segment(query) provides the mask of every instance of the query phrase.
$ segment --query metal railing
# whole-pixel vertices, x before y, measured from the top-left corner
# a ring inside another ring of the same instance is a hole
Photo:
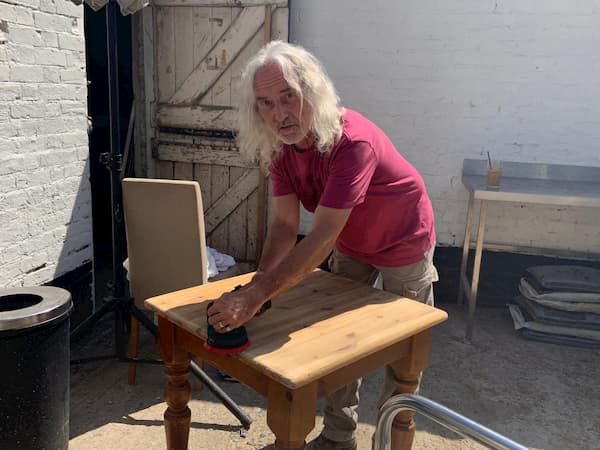
[[[443,426],[463,436],[471,439],[490,448],[501,450],[528,450],[528,448],[511,440],[488,428],[448,408],[422,396],[409,394],[399,394],[391,398],[382,405],[381,410],[374,437],[373,450],[389,450],[391,446],[391,427],[395,416],[401,411],[410,410],[423,415]]]

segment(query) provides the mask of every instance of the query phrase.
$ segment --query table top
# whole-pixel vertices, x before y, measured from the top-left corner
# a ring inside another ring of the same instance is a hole
[[[473,194],[476,199],[495,201],[504,201],[524,203],[533,203],[570,206],[600,207],[600,167],[587,167],[567,165],[536,163],[503,162],[503,171],[499,189],[491,190],[486,187],[486,181],[487,161],[465,159],[463,163],[463,172],[462,181],[467,190]]]
[[[251,343],[249,349],[231,357],[240,359],[250,366],[292,388],[300,387],[429,328],[445,320],[448,315],[442,310],[317,269],[300,284],[275,298],[271,309],[247,323],[246,327]],[[202,339],[206,339],[206,311],[207,303],[238,285],[248,283],[252,277],[251,273],[147,299],[145,304],[171,322]]]

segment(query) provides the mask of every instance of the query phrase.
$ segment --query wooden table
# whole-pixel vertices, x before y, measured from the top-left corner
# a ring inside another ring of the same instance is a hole
[[[167,382],[165,397],[168,407],[164,416],[168,449],[187,449],[191,415],[188,405],[191,390],[188,378],[190,357],[196,356],[223,370],[267,398],[267,423],[275,435],[277,449],[300,449],[304,447],[306,435],[314,428],[317,399],[334,391],[384,365],[390,364],[396,372],[399,393],[414,393],[419,373],[428,365],[430,327],[447,319],[447,314],[441,310],[322,271],[317,270],[296,287],[274,299],[272,308],[246,325],[251,344],[249,349],[236,356],[224,356],[209,352],[203,346],[206,336],[206,308],[208,301],[240,284],[248,283],[253,274],[247,274],[163,295],[146,300],[146,305],[159,314],[159,344],[166,367]],[[409,448],[415,431],[411,412],[398,414],[393,429],[395,448]]]

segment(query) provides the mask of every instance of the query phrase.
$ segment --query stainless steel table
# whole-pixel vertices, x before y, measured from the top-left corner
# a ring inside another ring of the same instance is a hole
[[[562,206],[600,207],[600,167],[589,167],[566,165],[535,163],[503,162],[503,173],[499,189],[491,190],[486,187],[487,160],[464,159],[462,181],[469,194],[460,276],[458,303],[462,302],[463,294],[468,298],[469,314],[467,328],[467,339],[471,340],[477,295],[488,203],[493,202],[506,202],[529,203]],[[472,279],[470,283],[466,275],[470,247],[474,205],[476,201],[480,202],[478,229],[476,237]]]

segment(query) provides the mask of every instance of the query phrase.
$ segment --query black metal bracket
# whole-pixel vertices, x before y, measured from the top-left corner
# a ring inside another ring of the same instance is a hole
[[[104,152],[99,155],[99,162],[106,167],[109,171],[115,171],[119,173],[122,171],[122,166],[123,158],[121,153],[113,155],[109,152]]]

